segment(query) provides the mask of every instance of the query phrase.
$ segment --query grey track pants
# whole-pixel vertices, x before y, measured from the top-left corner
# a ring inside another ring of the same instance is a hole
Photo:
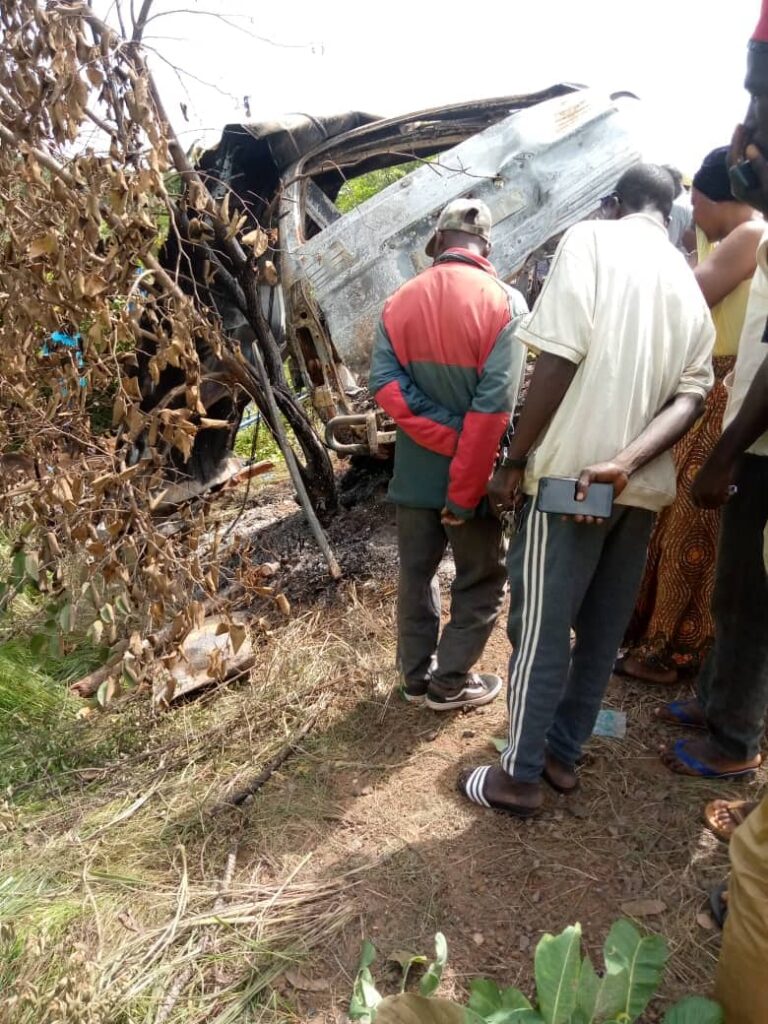
[[[503,769],[517,781],[534,782],[540,778],[546,749],[567,766],[575,765],[592,730],[609,680],[616,655],[632,611],[643,572],[654,514],[644,509],[616,506],[611,518],[602,525],[581,524],[535,510],[530,500],[520,533],[513,539],[508,558],[510,585],[510,610],[508,634],[514,650],[510,660],[508,698],[509,728],[508,745],[501,758]],[[576,629],[576,644],[570,653],[570,628]]]
[[[715,623],[715,642],[699,676],[698,690],[712,738],[724,755],[738,761],[752,760],[760,750],[768,707],[768,576],[763,555],[764,532],[768,521],[768,457],[747,454],[743,457],[735,478],[737,491],[723,508],[712,609]]]
[[[468,673],[481,655],[501,608],[506,577],[503,536],[500,523],[494,518],[477,517],[457,527],[442,526],[439,510],[397,506],[397,527],[400,567],[398,597],[398,664],[407,684],[433,678],[450,692],[463,686]],[[451,590],[451,618],[440,635],[440,590],[436,572],[449,543],[452,549],[456,570]]]

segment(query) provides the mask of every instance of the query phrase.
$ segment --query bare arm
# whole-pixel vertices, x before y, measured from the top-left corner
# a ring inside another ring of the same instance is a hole
[[[766,356],[755,376],[737,415],[725,430],[716,444],[709,458],[695,479],[692,489],[692,496],[698,506],[708,508],[718,507],[727,500],[729,487],[737,459],[768,429],[768,356]]]
[[[583,501],[587,493],[592,482],[611,483],[614,489],[614,498],[618,497],[627,485],[631,475],[675,444],[691,428],[703,411],[704,399],[699,395],[685,392],[677,394],[627,447],[617,454],[613,460],[586,467],[579,476],[576,491],[576,501]],[[575,516],[577,522],[600,522],[592,517]]]
[[[765,228],[765,222],[761,220],[750,220],[740,225],[721,242],[710,256],[696,266],[694,274],[704,296],[710,308],[714,307],[744,281],[750,279],[755,272],[757,248]]]
[[[538,356],[524,405],[509,450],[509,458],[524,460],[562,402],[578,368],[577,364],[561,357],[547,353],[543,353]],[[497,470],[488,487],[488,491],[493,509],[498,511],[512,507],[523,473],[523,469],[503,468]]]
[[[561,357],[547,353],[543,353],[538,356],[527,395],[510,448],[510,458],[525,458],[560,405],[569,387],[578,368],[577,364]]]

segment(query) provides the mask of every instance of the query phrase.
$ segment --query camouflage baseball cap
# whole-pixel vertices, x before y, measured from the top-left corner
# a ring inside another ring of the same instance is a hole
[[[441,211],[435,231],[426,245],[425,250],[428,256],[433,256],[434,252],[437,232],[442,231],[456,231],[476,235],[489,242],[492,222],[491,214],[487,205],[482,200],[461,198],[449,202]]]

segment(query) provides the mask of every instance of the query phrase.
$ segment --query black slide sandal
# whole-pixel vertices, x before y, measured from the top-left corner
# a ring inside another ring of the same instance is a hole
[[[540,808],[513,804],[502,804],[490,800],[485,796],[484,787],[486,777],[491,768],[490,766],[482,766],[463,772],[459,777],[457,784],[458,791],[467,799],[478,806],[514,817],[521,818],[530,818],[539,813]]]

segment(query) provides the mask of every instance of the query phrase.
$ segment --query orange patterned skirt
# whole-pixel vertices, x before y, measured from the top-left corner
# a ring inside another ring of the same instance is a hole
[[[660,513],[650,543],[645,572],[634,613],[625,638],[627,653],[648,662],[655,668],[674,669],[686,674],[697,672],[712,642],[714,630],[711,609],[720,515],[718,510],[701,510],[693,504],[690,494],[691,484],[720,436],[728,396],[722,380],[734,366],[735,356],[714,357],[715,384],[708,397],[702,417],[673,449],[677,475],[677,496],[674,502]]]

